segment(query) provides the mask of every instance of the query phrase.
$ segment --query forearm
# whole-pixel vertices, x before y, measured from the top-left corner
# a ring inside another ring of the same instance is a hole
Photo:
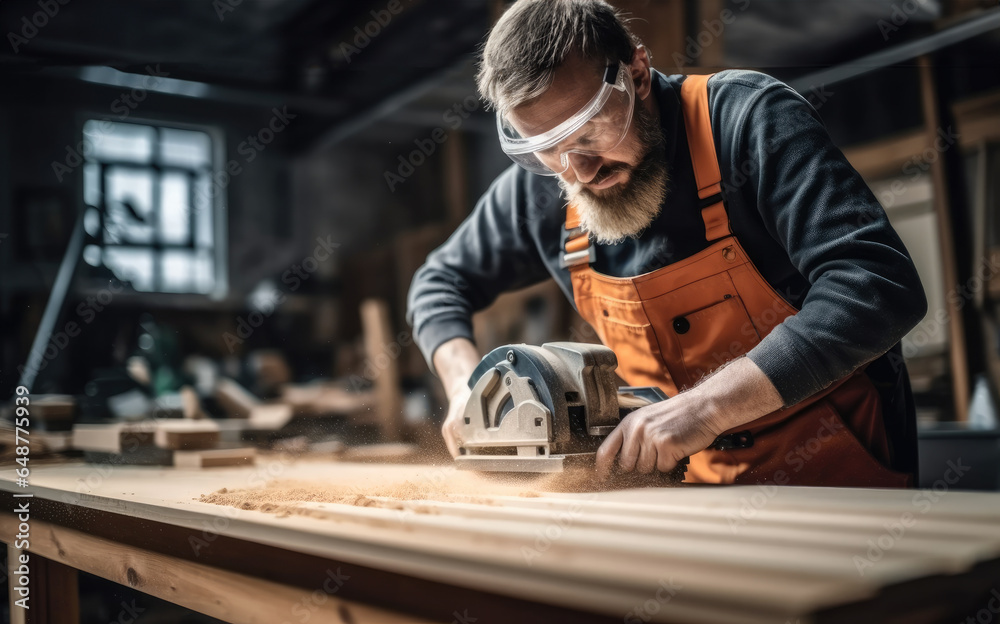
[[[444,387],[446,395],[450,399],[467,386],[468,380],[481,358],[475,346],[469,339],[459,337],[449,340],[440,345],[434,352],[433,357],[434,367]]]
[[[689,403],[694,410],[703,410],[707,425],[716,435],[748,423],[783,407],[782,397],[771,381],[751,359],[742,357],[725,366],[689,391],[681,393],[671,400]]]

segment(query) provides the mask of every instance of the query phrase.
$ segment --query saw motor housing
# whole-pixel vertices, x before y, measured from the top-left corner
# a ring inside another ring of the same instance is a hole
[[[469,384],[472,391],[460,429],[460,455],[455,459],[458,469],[482,471],[523,472],[559,472],[574,464],[593,465],[597,448],[633,407],[624,409],[619,406],[619,394],[631,394],[652,403],[668,398],[657,388],[617,387],[617,359],[613,351],[605,346],[586,343],[554,342],[541,345],[509,345],[495,349],[485,356],[471,376]]]

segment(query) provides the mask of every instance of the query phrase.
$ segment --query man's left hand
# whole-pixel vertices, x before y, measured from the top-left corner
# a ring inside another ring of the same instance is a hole
[[[635,410],[627,416],[605,440],[597,451],[596,468],[600,478],[608,478],[617,455],[620,470],[648,473],[655,469],[661,472],[671,471],[680,460],[706,448],[723,432],[745,424],[783,407],[782,398],[768,378],[749,358],[741,357],[720,369],[699,385],[672,398]]]
[[[641,473],[651,473],[654,469],[660,472],[669,472],[684,458],[709,446],[720,433],[713,424],[714,420],[705,407],[700,408],[686,396],[696,391],[690,391],[674,398],[640,408],[628,414],[602,444],[597,452],[596,468],[600,478],[608,478],[617,455],[620,470],[627,472],[635,470]]]

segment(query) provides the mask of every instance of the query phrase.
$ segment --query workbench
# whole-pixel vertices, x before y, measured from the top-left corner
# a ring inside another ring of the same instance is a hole
[[[77,463],[33,467],[28,488],[18,487],[11,468],[0,473],[0,537],[7,545],[12,569],[22,551],[14,547],[19,521],[10,511],[29,501],[31,621],[76,622],[76,570],[82,570],[229,622],[302,622],[387,623],[436,622],[730,622],[959,622],[985,608],[1000,582],[1000,494],[963,492],[945,481],[926,491],[749,486],[709,486],[547,494],[530,483],[496,486],[471,474],[456,475],[452,466],[356,464],[259,457],[255,466],[201,470]],[[218,491],[262,490],[296,482],[321,483],[358,495],[351,503],[288,499],[250,509],[199,500]],[[403,500],[370,494],[392,480],[441,489],[456,478],[464,484],[455,494],[430,500]],[[14,623],[26,614],[14,606]]]

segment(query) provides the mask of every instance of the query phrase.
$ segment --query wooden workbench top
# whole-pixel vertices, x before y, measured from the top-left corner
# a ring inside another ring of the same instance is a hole
[[[582,609],[632,621],[739,622],[834,621],[822,614],[843,612],[845,605],[859,605],[878,622],[880,601],[898,603],[901,591],[915,608],[930,607],[947,594],[950,581],[929,592],[923,579],[949,577],[972,593],[988,585],[1000,558],[1000,494],[960,492],[943,483],[935,492],[762,486],[690,487],[594,492],[551,492],[552,481],[500,483],[445,466],[372,464],[306,461],[274,456],[259,458],[255,466],[206,470],[76,464],[33,467],[28,489],[16,486],[12,469],[0,472],[0,492],[27,493],[65,505],[191,529],[194,536],[220,535],[462,587],[486,590],[527,600]]]

